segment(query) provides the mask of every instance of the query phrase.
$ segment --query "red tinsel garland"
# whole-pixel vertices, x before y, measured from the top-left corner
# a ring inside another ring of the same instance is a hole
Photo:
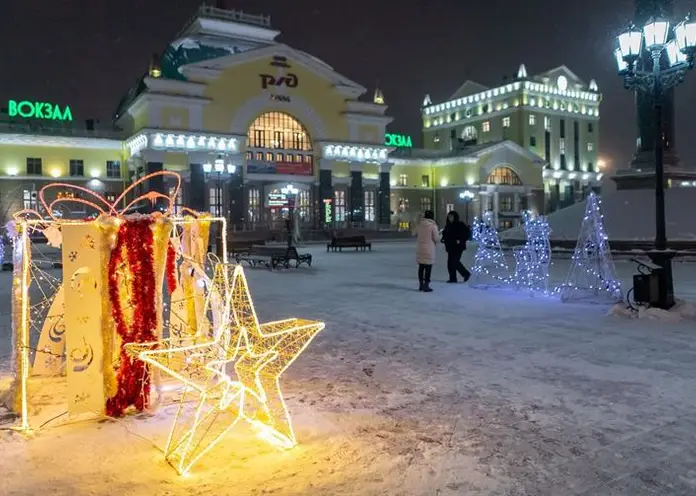
[[[176,261],[176,252],[173,245],[171,239],[168,244],[166,266],[166,275],[167,287],[170,295],[176,290],[177,286]]]
[[[122,339],[120,354],[120,367],[117,374],[117,393],[106,401],[106,414],[113,417],[121,417],[130,405],[141,411],[149,404],[150,382],[144,363],[126,353],[124,344],[156,341],[157,318],[155,293],[156,285],[154,267],[154,257],[152,225],[153,219],[125,221],[120,227],[117,236],[116,245],[111,254],[108,270],[109,277],[108,290],[116,331]],[[133,313],[130,328],[125,320],[119,287],[122,282],[118,270],[123,261],[124,250],[126,255],[131,280],[129,291],[130,299],[129,303]]]

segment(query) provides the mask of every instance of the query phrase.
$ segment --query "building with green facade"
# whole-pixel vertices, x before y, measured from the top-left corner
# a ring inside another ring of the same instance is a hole
[[[528,209],[541,213],[548,213],[582,200],[590,190],[597,189],[602,175],[598,165],[599,110],[601,95],[594,80],[587,84],[564,65],[534,76],[528,76],[525,66],[521,64],[514,78],[496,87],[487,87],[472,81],[466,81],[447,101],[434,104],[427,95],[422,106],[424,148],[419,150],[404,148],[391,153],[391,202],[395,223],[405,224],[426,207],[434,208],[438,221],[442,222],[448,208],[456,208],[461,212],[468,212],[469,220],[487,210],[492,210],[499,228],[515,227],[520,221],[521,210]]]

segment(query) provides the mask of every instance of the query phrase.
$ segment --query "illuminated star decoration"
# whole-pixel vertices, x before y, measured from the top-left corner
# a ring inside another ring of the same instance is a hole
[[[165,457],[180,474],[184,474],[232,428],[242,419],[250,423],[266,441],[284,447],[291,447],[297,444],[290,417],[280,389],[279,377],[324,327],[324,323],[300,319],[290,319],[259,325],[243,270],[240,266],[218,264],[208,294],[208,308],[215,312],[215,300],[223,296],[225,304],[222,310],[221,325],[213,328],[213,336],[198,335],[184,340],[174,338],[147,345],[129,345],[129,352],[136,354],[144,361],[183,383],[183,392],[165,449]],[[232,364],[237,376],[234,380],[229,374],[227,366]],[[192,409],[191,394],[199,396]]]

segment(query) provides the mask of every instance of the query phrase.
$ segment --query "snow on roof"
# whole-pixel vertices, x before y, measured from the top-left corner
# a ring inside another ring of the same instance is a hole
[[[601,196],[601,207],[604,217],[604,227],[610,241],[653,241],[655,236],[655,209],[654,190],[620,190]],[[696,216],[694,212],[696,205],[696,188],[683,187],[666,189],[667,238],[672,240],[691,241],[696,240]],[[548,220],[552,230],[550,240],[577,240],[587,203],[583,201],[548,215]],[[524,230],[520,227],[504,231],[500,235],[501,240],[525,240]]]

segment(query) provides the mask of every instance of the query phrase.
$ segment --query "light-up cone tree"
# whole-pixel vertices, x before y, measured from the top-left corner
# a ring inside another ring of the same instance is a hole
[[[482,288],[493,287],[501,287],[509,284],[509,269],[500,244],[497,231],[494,226],[491,212],[485,212],[482,218],[475,218],[473,225],[473,238],[478,244],[475,256],[475,261],[472,269],[471,286]]]
[[[615,269],[603,224],[603,215],[601,209],[601,200],[592,192],[588,197],[586,203],[586,208],[570,269],[565,283],[559,290],[561,300],[565,302],[576,301],[586,301],[600,303],[615,303],[622,300],[621,284],[616,277]]]

